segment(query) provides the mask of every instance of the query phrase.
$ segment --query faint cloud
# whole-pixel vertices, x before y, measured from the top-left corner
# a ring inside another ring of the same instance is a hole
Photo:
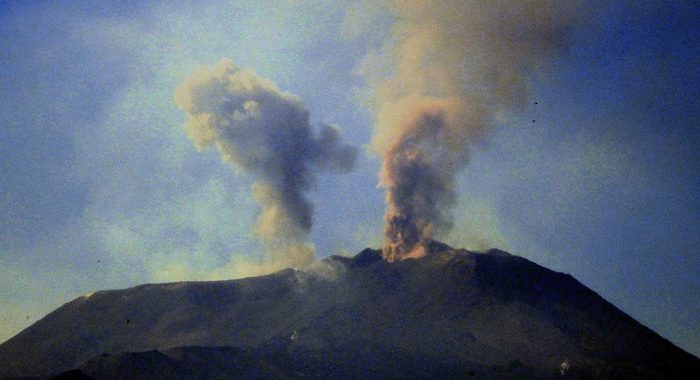
[[[448,244],[458,248],[464,248],[476,251],[485,251],[491,248],[497,248],[505,250],[512,250],[512,247],[501,228],[501,223],[494,204],[491,199],[484,197],[476,197],[464,194],[459,199],[457,205],[454,210],[455,222],[453,228],[444,238]]]
[[[347,39],[354,39],[379,34],[381,33],[381,18],[386,17],[387,7],[383,0],[357,0],[349,3],[345,9],[344,16],[340,25],[340,33],[342,38]]]

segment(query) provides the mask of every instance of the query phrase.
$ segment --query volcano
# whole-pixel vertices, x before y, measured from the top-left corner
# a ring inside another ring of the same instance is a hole
[[[628,316],[569,275],[552,271],[525,259],[502,251],[473,252],[433,242],[426,257],[390,262],[383,260],[380,250],[366,249],[353,257],[331,256],[304,270],[288,269],[266,276],[225,281],[148,284],[122,290],[107,290],[76,298],[0,345],[0,378],[68,376],[101,379],[132,378],[151,379],[174,378],[334,378],[660,378],[694,378],[700,371],[700,361]]]

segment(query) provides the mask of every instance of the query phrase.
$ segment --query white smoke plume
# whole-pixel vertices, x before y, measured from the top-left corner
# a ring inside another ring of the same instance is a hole
[[[576,20],[578,2],[562,0],[533,0],[523,1],[501,0],[423,0],[419,1],[389,0],[388,5],[395,19],[389,56],[392,76],[368,78],[375,89],[373,103],[377,117],[372,146],[382,157],[383,163],[380,175],[380,186],[386,190],[385,237],[384,257],[391,261],[425,254],[427,245],[437,233],[447,232],[451,227],[450,207],[456,202],[455,177],[467,164],[470,146],[486,133],[500,110],[521,105],[528,98],[527,76],[565,47],[567,32]]]
[[[304,195],[314,186],[317,172],[345,173],[352,170],[357,156],[357,149],[342,143],[338,128],[324,124],[316,136],[310,123],[309,115],[300,98],[281,90],[270,80],[257,76],[253,71],[239,68],[231,61],[224,59],[213,67],[201,67],[181,84],[175,92],[175,102],[187,115],[185,127],[196,148],[201,150],[214,145],[224,161],[256,179],[252,193],[263,208],[253,233],[266,244],[271,260],[258,267],[270,271],[289,266],[303,266],[311,262],[315,255],[313,246],[305,242],[312,225],[312,206]]]

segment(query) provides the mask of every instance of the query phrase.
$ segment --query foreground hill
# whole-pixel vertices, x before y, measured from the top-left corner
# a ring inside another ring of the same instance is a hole
[[[568,275],[554,272],[521,258],[496,250],[478,254],[433,243],[432,253],[424,258],[391,263],[382,260],[379,251],[367,249],[353,258],[329,257],[305,271],[289,269],[267,276],[228,281],[151,284],[123,290],[102,291],[72,300],[0,346],[0,377],[21,376],[49,376],[78,367],[74,372],[99,378],[171,378],[175,377],[244,378],[424,378],[428,377],[491,378],[561,378],[563,365],[566,378],[677,378],[700,373],[700,361],[640,324]]]

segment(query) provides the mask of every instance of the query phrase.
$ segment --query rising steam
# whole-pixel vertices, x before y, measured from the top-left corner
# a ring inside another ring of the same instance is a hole
[[[202,67],[183,82],[176,90],[175,101],[178,107],[187,113],[186,129],[198,151],[214,144],[225,162],[255,178],[252,195],[263,206],[254,232],[266,245],[273,264],[263,265],[267,271],[289,266],[301,266],[309,263],[315,255],[313,246],[305,242],[312,225],[312,206],[303,194],[314,186],[316,172],[323,171],[343,173],[352,170],[357,154],[356,149],[343,144],[337,128],[322,124],[319,135],[315,136],[309,120],[309,114],[298,97],[280,90],[272,81],[259,77],[252,71],[239,69],[229,60],[223,60],[213,67]]]
[[[374,85],[377,122],[372,146],[384,158],[379,183],[386,191],[385,233],[387,240],[383,255],[391,261],[425,254],[426,246],[436,233],[446,232],[451,226],[450,208],[456,201],[455,176],[467,165],[470,145],[479,139],[493,123],[498,110],[520,105],[528,96],[526,76],[563,47],[567,31],[574,21],[577,5],[572,1],[548,0],[513,1],[505,0],[465,1],[461,0],[433,0],[411,1],[397,0],[388,2],[395,18],[390,55],[392,76],[388,78],[369,78]]]

